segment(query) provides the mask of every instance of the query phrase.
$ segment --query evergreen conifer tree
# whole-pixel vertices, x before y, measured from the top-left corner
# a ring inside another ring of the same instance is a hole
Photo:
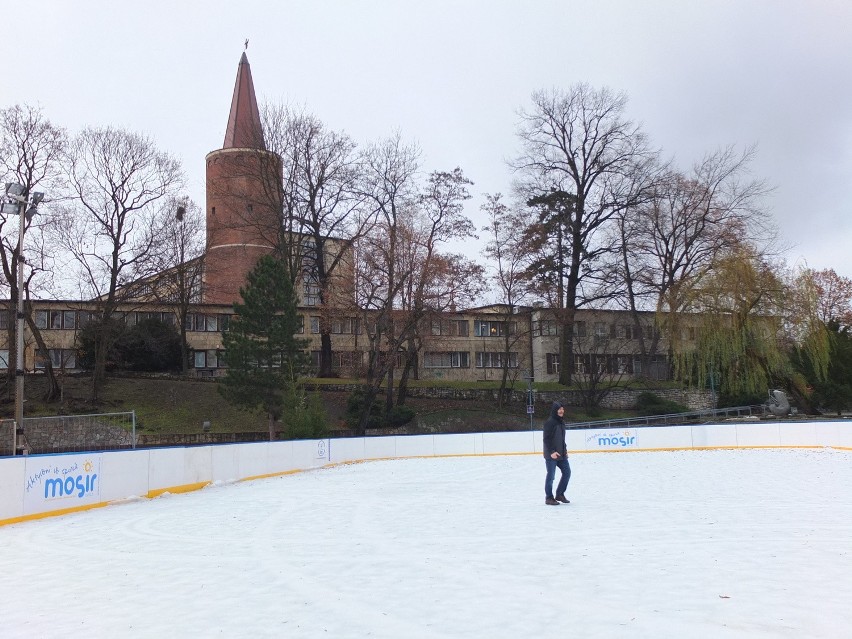
[[[275,439],[275,423],[290,408],[289,403],[300,400],[302,392],[295,392],[299,377],[305,366],[305,341],[295,337],[299,327],[294,289],[285,264],[271,256],[263,256],[249,274],[246,287],[239,289],[244,302],[234,304],[235,315],[231,319],[228,330],[223,333],[224,358],[228,370],[220,386],[221,394],[231,402],[248,410],[261,409],[268,415],[270,440]]]

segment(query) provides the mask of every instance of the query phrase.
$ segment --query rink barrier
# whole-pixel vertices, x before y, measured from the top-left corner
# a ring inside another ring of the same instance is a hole
[[[346,463],[405,458],[542,454],[541,430],[515,432],[398,436],[245,443],[200,446],[40,455],[0,458],[0,526],[91,509],[125,501],[193,491],[215,484],[266,478]],[[567,431],[569,453],[663,451],[751,448],[832,448],[852,451],[852,423],[840,421],[817,422],[742,423],[692,426],[647,427],[631,429],[571,430]]]

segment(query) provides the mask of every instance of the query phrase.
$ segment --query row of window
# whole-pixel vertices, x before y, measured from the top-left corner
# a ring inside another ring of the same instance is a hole
[[[658,330],[657,328],[632,324],[611,324],[604,322],[594,322],[592,328],[594,337],[601,339],[606,338],[629,340],[641,339],[644,334],[650,336],[654,335]],[[533,336],[559,336],[559,323],[555,320],[543,320],[533,323]],[[583,338],[587,337],[587,323],[583,321],[576,321],[573,325],[573,336]],[[697,331],[696,327],[684,327],[681,333],[683,339],[696,340]]]
[[[470,353],[465,351],[457,352],[425,352],[423,358],[423,368],[470,368]],[[505,361],[510,368],[518,368],[518,352],[504,353],[476,352],[474,360],[476,368],[502,368]],[[223,351],[214,349],[193,351],[194,367],[198,369],[225,368]],[[332,351],[332,367],[338,369],[355,369],[363,365],[365,354],[360,351]],[[320,364],[320,351],[316,350],[310,352],[310,359],[313,367],[317,368]],[[397,353],[395,365],[400,368],[404,363],[404,353]]]
[[[45,351],[40,349],[36,350],[34,366],[36,370],[44,369],[49,358],[52,368],[56,370],[73,370],[77,368],[77,351],[74,349],[66,349],[56,348]],[[8,369],[9,363],[9,349],[0,349],[0,369]]]
[[[425,352],[423,358],[423,368],[470,368],[470,353],[466,351],[458,351],[454,352]],[[518,352],[507,353],[499,352],[479,352],[474,353],[475,368],[504,368],[504,363],[508,363],[508,368],[518,368]]]
[[[43,330],[55,329],[70,330],[82,328],[94,315],[86,310],[35,310],[35,323],[37,328]],[[191,332],[223,332],[228,330],[231,314],[215,314],[189,313],[186,318],[185,329]],[[596,321],[593,325],[593,334],[596,338],[631,339],[641,339],[643,332],[650,335],[653,329],[629,324],[611,324]],[[509,322],[489,320],[474,320],[474,337],[498,337],[517,334],[517,322]],[[436,320],[431,321],[431,335],[438,336],[469,337],[469,320]],[[171,312],[140,312],[126,312],[123,319],[131,326],[149,318],[154,318],[170,324],[175,324],[175,315]],[[337,318],[331,320],[331,334],[362,334],[362,329],[359,318]],[[533,335],[538,336],[559,336],[559,323],[554,320],[543,320],[533,323]],[[579,321],[573,324],[573,335],[582,338],[587,336],[587,322]],[[310,333],[320,334],[320,317],[313,315],[310,319]],[[682,331],[682,338],[689,340],[696,340],[696,327],[685,327]],[[8,330],[11,314],[0,312],[0,330]],[[301,327],[298,333],[304,333],[304,318],[300,315]]]
[[[641,375],[643,371],[643,358],[637,355],[601,354],[575,354],[573,372],[580,374],[595,372],[609,374],[620,374]],[[560,370],[560,355],[556,353],[547,353],[546,358],[546,370],[548,374],[558,374]],[[657,364],[665,362],[665,356],[654,356],[651,362]]]

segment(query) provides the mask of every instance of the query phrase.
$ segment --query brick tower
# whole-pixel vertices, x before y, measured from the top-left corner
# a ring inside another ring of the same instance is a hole
[[[206,155],[206,223],[207,227],[203,293],[203,302],[230,304],[241,299],[239,289],[246,283],[246,277],[261,256],[272,252],[278,241],[281,182],[281,159],[266,149],[249,63],[244,51],[239,64],[223,147]]]

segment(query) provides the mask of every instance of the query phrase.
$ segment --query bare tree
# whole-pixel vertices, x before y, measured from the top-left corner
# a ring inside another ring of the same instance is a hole
[[[635,176],[643,174],[642,168],[655,158],[639,126],[623,118],[626,101],[625,94],[615,94],[607,89],[596,90],[585,84],[577,84],[566,90],[539,91],[533,94],[531,111],[522,111],[518,135],[522,144],[522,151],[512,164],[520,176],[519,190],[526,200],[553,194],[563,194],[559,205],[567,258],[567,275],[557,305],[562,330],[560,351],[563,361],[571,361],[573,353],[573,324],[583,278],[596,266],[595,259],[614,251],[605,232],[619,212],[632,207],[643,195],[645,183]],[[571,368],[563,365],[560,370],[560,384],[571,384]]]
[[[364,388],[364,408],[356,430],[361,434],[365,432],[370,410],[382,384],[386,380],[385,408],[388,412],[393,405],[394,372],[396,356],[408,335],[408,328],[401,324],[403,318],[398,309],[400,295],[409,275],[400,267],[405,263],[401,258],[404,236],[411,227],[409,221],[417,204],[417,178],[420,151],[416,145],[404,143],[398,132],[389,138],[367,148],[362,155],[362,190],[369,207],[377,215],[376,223],[358,245],[356,273],[358,296],[357,301],[364,314],[364,324],[370,345],[369,359]]]
[[[609,332],[605,335],[594,332],[583,339],[575,339],[575,359],[571,362],[565,362],[564,366],[571,366],[578,369],[574,376],[574,382],[578,389],[584,406],[592,412],[596,411],[608,394],[620,386],[625,378],[633,372],[633,363],[628,340],[616,336],[616,325],[608,326]]]
[[[482,267],[462,256],[442,253],[441,249],[448,241],[475,237],[473,224],[463,213],[463,204],[470,197],[466,186],[471,184],[459,167],[450,172],[436,171],[431,173],[417,200],[402,248],[397,254],[401,264],[400,272],[407,274],[401,289],[400,307],[405,313],[405,323],[408,333],[405,337],[406,356],[398,387],[397,402],[402,405],[406,400],[408,378],[416,368],[422,341],[420,330],[428,317],[459,305],[465,305],[481,291]]]
[[[497,297],[496,302],[506,308],[506,313],[499,318],[508,326],[517,321],[519,307],[527,301],[529,295],[528,280],[525,273],[525,266],[528,262],[528,245],[523,235],[519,234],[518,229],[522,229],[527,223],[526,215],[522,212],[511,208],[502,202],[500,193],[493,195],[486,195],[486,201],[481,208],[488,216],[488,225],[481,230],[487,233],[487,242],[482,253],[495,265],[491,277]],[[505,330],[503,337],[503,349],[501,382],[498,395],[498,405],[502,407],[506,399],[509,378],[512,350],[523,339],[528,338],[533,327],[527,322],[527,329]]]
[[[17,105],[0,111],[0,169],[5,181],[19,183],[24,189],[23,194],[27,199],[36,191],[48,192],[48,200],[55,198],[61,189],[61,162],[67,141],[65,130],[52,124],[39,108]],[[52,272],[53,251],[45,245],[45,239],[41,231],[47,206],[43,203],[39,217],[24,219],[26,250],[19,243],[19,218],[0,213],[0,261],[3,271],[3,286],[8,292],[8,345],[16,344],[17,322],[12,321],[12,301],[23,295],[28,300],[33,289],[50,287]],[[49,359],[45,363],[45,371],[48,383],[45,399],[49,401],[59,396],[59,386]],[[18,368],[23,369],[23,363],[18,363],[16,349],[9,348],[8,376],[10,381]],[[45,348],[40,331],[32,320],[32,313],[27,312],[28,326],[41,349]],[[29,272],[24,279],[24,291],[18,291],[18,269],[23,268],[26,253]]]
[[[153,275],[158,264],[155,258],[162,231],[166,223],[158,204],[176,195],[182,186],[183,174],[178,161],[156,148],[152,140],[142,135],[113,128],[87,128],[73,141],[68,159],[68,179],[73,200],[63,210],[54,229],[57,239],[73,258],[79,268],[79,277],[85,292],[98,303],[100,319],[103,329],[96,338],[92,391],[92,399],[97,400],[105,375],[105,364],[110,345],[110,327],[116,320],[116,311],[123,298],[134,291],[127,284]]]
[[[639,310],[645,306],[643,299],[656,311],[659,329],[654,335],[667,334],[670,353],[680,348],[681,324],[684,309],[689,306],[719,255],[735,243],[753,241],[767,247],[775,235],[761,206],[761,199],[768,190],[762,181],[749,178],[748,170],[755,151],[751,147],[738,155],[731,146],[708,154],[694,166],[689,176],[670,171],[657,181],[652,197],[642,204],[618,216],[621,245],[621,272],[626,282],[630,308],[634,315],[635,323],[639,326]],[[652,356],[658,349],[657,338],[643,335],[641,346],[644,357]]]
[[[151,256],[154,260],[155,275],[141,282],[143,289],[135,297],[147,297],[171,305],[175,310],[175,317],[181,338],[181,351],[182,371],[185,375],[189,370],[189,356],[186,337],[187,316],[192,305],[201,301],[205,243],[205,221],[203,211],[193,201],[186,197],[175,198],[171,197],[166,199],[160,214],[162,224],[159,241]]]
[[[353,247],[370,228],[374,217],[363,205],[365,195],[359,187],[359,164],[355,143],[344,133],[329,130],[313,115],[294,112],[286,107],[266,105],[263,110],[268,142],[281,157],[283,169],[282,195],[285,217],[284,224],[290,231],[289,237],[299,239],[300,247],[287,253],[293,258],[300,257],[301,262],[295,272],[304,288],[305,295],[318,299],[321,343],[319,377],[330,377],[332,373],[331,309],[342,304],[341,296],[351,293],[346,285],[351,276]]]
[[[821,321],[826,324],[832,321],[836,322],[840,328],[852,326],[852,279],[838,275],[832,268],[818,271],[809,270],[816,288],[818,315]]]

